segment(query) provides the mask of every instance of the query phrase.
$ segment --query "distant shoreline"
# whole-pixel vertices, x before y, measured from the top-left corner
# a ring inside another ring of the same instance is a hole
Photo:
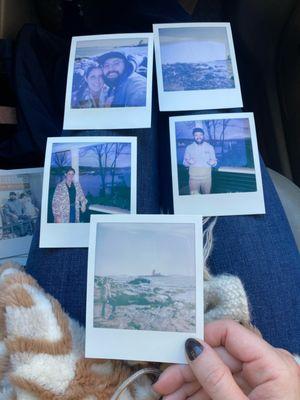
[[[110,279],[117,278],[160,278],[158,277],[169,278],[175,277],[184,278],[195,278],[195,276],[187,275],[175,275],[177,274],[170,275],[160,274],[162,275],[156,274],[158,275],[131,274],[110,275],[99,275],[95,274],[95,277],[104,278],[112,278]]]

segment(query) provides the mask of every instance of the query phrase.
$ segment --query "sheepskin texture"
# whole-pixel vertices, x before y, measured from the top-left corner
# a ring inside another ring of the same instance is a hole
[[[85,331],[77,322],[71,319],[65,314],[57,301],[42,290],[34,279],[25,273],[20,266],[9,263],[0,266],[0,399],[34,400],[38,399],[61,400],[86,400],[111,399],[118,386],[140,368],[139,364],[130,365],[126,362],[107,360],[92,360],[84,358],[84,343]],[[138,381],[133,383],[122,395],[119,399],[126,400],[153,400],[158,397],[151,389],[152,380],[146,376],[142,376]]]
[[[25,273],[19,265],[7,263],[0,267],[0,400],[34,400],[38,399],[57,400],[107,400],[113,398],[124,400],[155,400],[158,396],[151,390],[152,376],[143,375],[133,382],[130,382],[130,377],[143,367],[154,367],[159,370],[164,369],[166,365],[120,361],[84,359],[84,341],[85,331],[79,324],[64,313],[59,303],[42,289],[32,277]],[[205,269],[204,293],[205,297],[205,322],[223,318],[234,319],[247,326],[250,322],[248,305],[245,292],[239,278],[229,275],[222,275],[214,277]],[[115,398],[113,394],[126,379],[131,384]]]

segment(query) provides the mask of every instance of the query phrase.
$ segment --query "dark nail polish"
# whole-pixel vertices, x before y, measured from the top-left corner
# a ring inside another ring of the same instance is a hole
[[[204,348],[203,347],[198,341],[192,338],[190,338],[186,340],[185,345],[185,349],[188,357],[190,361],[192,361],[196,359],[203,351]]]
[[[160,376],[160,374],[153,374],[151,380],[153,385],[159,380]]]

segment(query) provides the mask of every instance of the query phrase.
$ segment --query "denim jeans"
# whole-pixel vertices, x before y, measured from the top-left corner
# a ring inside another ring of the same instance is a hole
[[[266,210],[266,215],[248,216],[220,217],[215,227],[214,238],[214,247],[209,262],[212,272],[216,274],[227,273],[238,275],[243,282],[250,304],[253,324],[259,328],[265,339],[275,346],[285,348],[292,352],[300,353],[300,255],[280,201],[266,168],[262,164],[262,173]]]
[[[215,229],[213,250],[209,263],[213,273],[231,273],[239,276],[245,286],[249,298],[254,324],[259,328],[266,339],[275,346],[284,347],[290,351],[300,353],[300,257],[285,215],[273,185],[263,164],[262,171],[267,215],[219,217]],[[63,135],[133,135],[138,137],[138,179],[137,188],[138,198],[137,207],[138,213],[158,213],[161,207],[165,212],[172,212],[172,194],[167,114],[158,112],[155,92],[152,125],[151,129],[141,130],[86,132],[63,132]],[[84,325],[85,319],[85,306],[87,263],[87,249],[39,249],[39,227],[37,227],[33,240],[27,264],[27,272],[37,279],[40,285],[57,299],[69,314]],[[186,22],[190,20],[189,16],[183,12],[175,1],[149,1],[135,3],[142,18],[125,18],[121,18],[128,30],[123,27],[115,27],[115,31],[141,31],[143,26],[147,32],[153,23],[166,22]],[[110,33],[114,31],[114,19],[109,25]]]

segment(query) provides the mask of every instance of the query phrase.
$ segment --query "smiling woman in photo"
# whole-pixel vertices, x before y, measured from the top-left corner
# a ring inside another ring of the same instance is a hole
[[[54,218],[55,223],[76,223],[80,222],[80,209],[83,214],[86,210],[87,201],[84,194],[79,182],[74,181],[75,170],[71,166],[65,171],[65,175],[63,181],[57,184],[54,194],[52,202],[52,210]]]
[[[90,65],[86,70],[84,76],[84,80],[85,84],[83,88],[77,94],[75,101],[77,108],[89,108],[110,107],[113,98],[108,98],[108,87],[104,84],[102,67],[101,69],[98,65]]]

